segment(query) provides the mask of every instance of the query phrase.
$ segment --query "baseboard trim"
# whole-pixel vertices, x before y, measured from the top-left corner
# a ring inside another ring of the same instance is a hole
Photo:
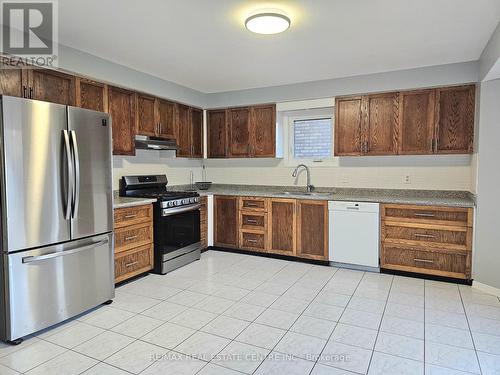
[[[246,250],[231,248],[226,248],[214,246],[209,246],[207,250],[210,250],[242,254],[258,256],[277,259],[293,261],[304,263],[319,265],[330,266],[330,262],[325,260],[319,260],[309,259],[283,255],[279,254],[259,252],[255,251]]]
[[[412,272],[381,268],[380,273],[397,275],[400,276],[410,277],[429,280],[437,281],[448,282],[465,285],[472,285],[472,280],[453,278],[442,276],[428,274],[416,273]]]
[[[472,287],[480,291],[487,293],[492,294],[500,298],[500,288],[493,287],[486,284],[481,283],[476,281],[473,281]]]

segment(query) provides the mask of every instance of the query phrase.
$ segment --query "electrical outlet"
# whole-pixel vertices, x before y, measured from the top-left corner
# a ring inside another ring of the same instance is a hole
[[[407,175],[404,175],[403,179],[403,183],[406,184],[411,184],[411,176],[409,174],[405,174]]]

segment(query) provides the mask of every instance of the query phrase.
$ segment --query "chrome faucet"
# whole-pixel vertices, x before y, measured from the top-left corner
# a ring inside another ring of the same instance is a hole
[[[310,182],[310,172],[308,167],[304,164],[299,164],[295,169],[292,174],[292,177],[297,177],[297,175],[299,168],[303,167],[306,171],[307,175],[307,181],[306,188],[307,192],[311,192],[314,191],[314,187]]]

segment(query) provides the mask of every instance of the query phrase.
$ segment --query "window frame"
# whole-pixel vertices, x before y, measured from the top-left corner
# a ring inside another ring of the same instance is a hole
[[[338,158],[334,156],[334,136],[335,126],[334,107],[329,107],[290,111],[284,115],[284,134],[285,144],[284,146],[285,166],[295,166],[299,164],[304,164],[310,167],[325,167],[338,166]],[[331,142],[331,157],[327,158],[313,159],[294,158],[294,125],[295,121],[311,120],[318,119],[324,119],[326,118],[330,118],[332,123]]]

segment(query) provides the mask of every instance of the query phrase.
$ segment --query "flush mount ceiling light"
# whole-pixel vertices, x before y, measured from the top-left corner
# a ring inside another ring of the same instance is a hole
[[[283,32],[287,30],[290,26],[291,21],[288,17],[282,14],[274,12],[262,12],[253,15],[247,18],[245,22],[245,27],[250,31],[255,33],[264,34],[275,34]]]

